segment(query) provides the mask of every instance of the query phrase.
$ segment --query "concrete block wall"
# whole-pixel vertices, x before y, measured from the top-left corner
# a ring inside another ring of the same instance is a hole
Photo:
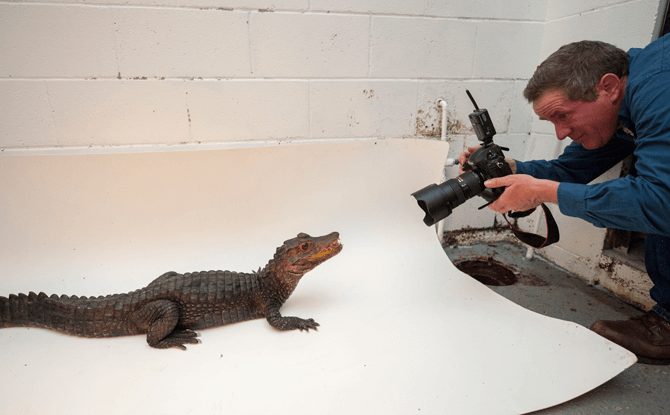
[[[224,146],[232,142],[429,137],[440,136],[436,99],[447,99],[454,151],[460,151],[471,131],[467,117],[472,108],[463,90],[470,87],[482,106],[490,110],[501,136],[527,133],[530,121],[528,112],[515,113],[515,93],[539,57],[546,1],[434,1],[232,0],[223,2],[208,0],[51,0],[0,2],[0,132],[0,149],[5,153],[20,151],[105,151],[144,148]]]

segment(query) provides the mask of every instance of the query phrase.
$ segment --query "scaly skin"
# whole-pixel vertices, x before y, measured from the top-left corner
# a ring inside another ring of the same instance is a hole
[[[129,293],[95,297],[62,296],[30,293],[0,297],[0,328],[15,327],[34,327],[51,329],[67,334],[85,337],[112,337],[128,335],[147,334],[147,342],[152,347],[160,349],[174,347],[186,349],[185,344],[198,344],[196,330],[264,317],[277,330],[304,330],[315,329],[320,325],[312,319],[282,316],[278,311],[294,290],[303,275],[328,259],[338,254],[342,248],[337,231],[321,237],[312,237],[303,233],[287,241],[277,249],[273,259],[262,269],[252,273],[240,273],[228,271],[208,271],[180,274],[168,271],[143,288]]]

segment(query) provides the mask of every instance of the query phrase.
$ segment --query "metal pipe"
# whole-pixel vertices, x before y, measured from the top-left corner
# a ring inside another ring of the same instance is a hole
[[[438,105],[441,109],[441,140],[443,141],[447,141],[447,104],[446,100],[440,98],[437,102]]]
[[[436,101],[438,105],[441,109],[441,140],[447,142],[447,101],[441,98]],[[440,243],[444,243],[444,220],[442,220],[436,224],[436,230]],[[446,180],[445,174],[443,168],[443,172],[442,183]],[[447,159],[445,165],[449,165],[450,159]],[[451,159],[452,165],[453,163],[453,159]]]

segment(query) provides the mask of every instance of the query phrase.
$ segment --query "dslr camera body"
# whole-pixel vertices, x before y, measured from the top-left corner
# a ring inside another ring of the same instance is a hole
[[[483,145],[472,153],[463,167],[464,172],[456,177],[438,185],[432,184],[412,194],[425,213],[424,222],[428,227],[433,225],[451,214],[452,210],[474,196],[481,196],[488,202],[479,209],[487,206],[498,198],[503,192],[505,188],[486,188],[483,183],[490,179],[512,174],[511,168],[505,160],[503,150],[509,152],[508,148],[501,147],[493,143],[493,136],[497,133],[486,109],[480,110],[470,92],[466,90],[468,96],[476,109],[468,116],[478,138]]]

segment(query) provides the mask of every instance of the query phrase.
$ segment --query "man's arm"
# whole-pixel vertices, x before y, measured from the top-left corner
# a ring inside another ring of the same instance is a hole
[[[584,149],[582,145],[574,142],[565,148],[564,152],[555,160],[548,161],[544,160],[537,160],[525,162],[517,162],[517,174],[527,174],[540,179],[546,179],[561,182],[586,184],[598,177],[634,151],[635,146],[631,138],[615,135],[606,145],[600,148],[591,150]]]

